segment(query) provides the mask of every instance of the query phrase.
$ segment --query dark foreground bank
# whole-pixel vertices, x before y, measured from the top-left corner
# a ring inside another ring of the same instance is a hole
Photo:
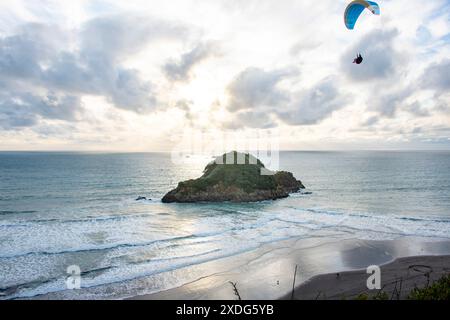
[[[381,289],[368,290],[367,281],[370,276],[367,272],[367,269],[362,270],[327,274],[314,277],[305,283],[295,288],[294,293],[287,294],[282,299],[287,300],[291,299],[300,300],[333,300],[354,299],[363,300],[370,299],[393,300],[416,299],[413,293],[415,289],[423,289],[431,286],[437,281],[446,276],[450,275],[450,256],[420,256],[401,258],[380,267]]]

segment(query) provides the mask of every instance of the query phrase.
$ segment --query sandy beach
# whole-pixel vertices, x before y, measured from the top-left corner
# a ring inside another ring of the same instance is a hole
[[[404,298],[415,286],[423,286],[439,278],[450,271],[450,243],[446,241],[431,241],[415,238],[403,238],[398,240],[382,241],[347,240],[314,244],[313,240],[290,240],[268,245],[253,252],[228,259],[213,262],[209,267],[216,271],[197,280],[169,290],[130,298],[138,300],[153,300],[166,299],[181,300],[236,299],[230,281],[236,284],[240,295],[243,300],[291,299],[295,267],[297,266],[294,299],[351,299],[367,291],[366,281],[369,276],[366,272],[366,268],[371,265],[381,266],[381,282],[384,291],[391,295],[394,290],[396,299],[400,285],[400,279],[403,279],[400,298]]]
[[[450,256],[419,256],[396,259],[394,262],[381,266],[381,290],[369,290],[366,285],[366,281],[369,276],[365,270],[335,273],[316,276],[296,288],[293,294],[288,294],[281,298],[284,300],[331,300],[356,299],[364,295],[374,298],[380,291],[386,294],[386,298],[395,300],[399,300],[407,299],[409,295],[414,288],[423,288],[431,284],[442,277],[450,274]]]

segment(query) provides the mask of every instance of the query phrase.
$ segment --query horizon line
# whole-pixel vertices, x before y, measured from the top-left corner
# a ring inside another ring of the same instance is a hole
[[[106,150],[0,150],[0,153],[86,153],[109,154],[143,154],[150,153],[169,154],[174,151],[140,151]],[[284,150],[277,150],[280,152],[450,152],[450,149],[286,149]],[[196,155],[205,154],[207,153],[194,153],[184,152],[187,154],[192,154]],[[271,150],[256,150],[258,151],[267,152]],[[250,151],[246,150],[245,152],[255,152],[255,150]],[[234,151],[243,152],[237,150],[230,150]]]

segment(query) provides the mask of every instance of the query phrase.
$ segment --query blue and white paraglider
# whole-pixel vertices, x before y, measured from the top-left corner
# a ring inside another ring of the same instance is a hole
[[[345,10],[344,19],[346,27],[351,30],[354,29],[356,23],[362,12],[366,9],[370,11],[375,15],[380,15],[380,8],[378,4],[374,2],[370,1],[360,0],[355,0],[350,3]]]
[[[380,8],[378,4],[372,1],[359,0],[355,0],[350,3],[347,7],[344,14],[344,19],[345,25],[349,30],[353,30],[357,21],[364,10],[367,9],[372,12],[372,14],[376,15],[380,15]],[[359,53],[355,59],[354,59],[353,63],[360,64],[363,62],[363,57]]]

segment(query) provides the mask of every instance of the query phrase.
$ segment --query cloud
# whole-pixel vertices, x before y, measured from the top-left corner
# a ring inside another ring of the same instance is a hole
[[[384,117],[393,118],[397,113],[397,111],[401,109],[410,113],[416,117],[428,117],[432,115],[431,110],[426,108],[421,102],[416,99],[411,103],[408,103],[407,100],[413,98],[414,94],[422,90],[429,90],[433,91],[435,96],[433,100],[433,109],[439,110],[445,104],[444,100],[441,96],[445,95],[450,89],[450,59],[445,59],[437,63],[433,63],[425,68],[425,70],[420,77],[403,87],[385,91],[380,87],[373,89],[378,93],[373,95],[369,98],[367,103],[370,111],[375,111]],[[441,111],[446,112],[445,108]]]
[[[416,39],[419,45],[428,43],[429,42],[432,40],[432,35],[430,31],[426,26],[422,25],[420,25],[416,30]]]
[[[43,88],[72,95],[94,95],[103,96],[116,107],[140,113],[153,111],[156,107],[158,102],[157,94],[152,83],[141,79],[138,70],[124,67],[122,63],[123,59],[143,48],[151,41],[166,37],[179,37],[181,33],[179,27],[166,23],[138,17],[120,15],[92,19],[85,23],[75,34],[76,42],[69,41],[71,33],[56,26],[33,23],[22,26],[17,33],[0,39],[0,79],[9,82],[19,82],[31,92],[36,88]]]
[[[336,81],[336,77],[328,77],[323,79],[311,88],[295,94],[289,108],[285,112],[282,108],[276,112],[280,118],[286,123],[292,125],[309,125],[316,124],[323,120],[332,114],[333,112],[342,108],[349,102],[349,98],[339,92],[335,85]]]
[[[400,53],[395,50],[394,45],[395,40],[399,33],[396,29],[378,29],[372,31],[365,35],[362,39],[345,51],[341,58],[341,69],[348,78],[353,80],[364,81],[383,79],[393,76],[401,66],[404,66],[405,60]],[[360,52],[365,60],[363,64],[359,65],[352,64],[353,58]]]
[[[438,94],[444,93],[450,91],[450,59],[447,58],[437,63],[434,63],[427,67],[422,76],[420,80],[421,87],[427,89],[432,89],[436,90]]]
[[[229,85],[227,89],[230,97],[230,101],[227,107],[228,110],[233,112],[238,110],[242,110],[254,108],[275,107],[288,102],[289,98],[288,93],[279,88],[278,85],[284,79],[297,73],[297,70],[289,68],[271,71],[265,71],[258,68],[250,67],[239,73]]]
[[[192,111],[191,107],[193,103],[193,101],[185,99],[183,99],[176,102],[175,107],[176,108],[180,109],[184,114],[185,119],[188,121],[191,126],[193,126],[196,117],[194,112]]]
[[[229,129],[251,128],[264,129],[272,128],[276,126],[276,122],[272,118],[270,112],[260,111],[240,111],[233,114],[232,120],[225,122],[223,125],[224,128]]]
[[[148,17],[132,14],[120,14],[114,15],[102,16],[89,20],[81,26],[79,33],[81,51],[86,57],[87,62],[96,63],[100,61],[120,62],[123,59],[141,50],[151,42],[163,39],[183,39],[188,35],[189,31],[185,26],[152,17]]]
[[[139,78],[137,70],[131,69],[118,69],[115,84],[115,90],[111,91],[109,99],[114,105],[140,113],[144,113],[152,110],[157,104],[157,100],[155,92],[153,90],[153,85],[148,81],[144,81]]]
[[[418,101],[414,101],[414,102],[408,105],[406,109],[407,111],[411,113],[417,117],[426,117],[430,116],[430,112],[423,107]]]
[[[34,126],[41,119],[48,119],[70,121],[76,121],[78,116],[82,111],[82,104],[80,98],[76,96],[64,95],[56,95],[52,93],[43,96],[39,96],[24,92],[17,92],[8,94],[4,93],[0,95],[0,128],[7,130],[11,130],[26,127]]]
[[[217,46],[213,43],[210,42],[206,43],[202,43],[198,44],[195,48],[188,52],[182,55],[178,61],[174,60],[171,60],[165,64],[163,68],[166,75],[170,80],[175,81],[185,81],[189,79],[192,69],[197,65],[208,58],[217,53]]]
[[[271,116],[272,115],[288,125],[310,125],[315,124],[325,119],[333,112],[345,106],[349,99],[338,91],[336,87],[337,78],[331,76],[323,79],[310,88],[298,91],[292,91],[280,88],[280,82],[298,75],[298,71],[293,68],[267,71],[257,68],[248,68],[237,75],[228,87],[230,99],[226,109],[234,114],[232,123],[226,126],[241,127],[257,127],[258,125],[262,128],[273,127],[275,123]]]
[[[50,63],[56,52],[60,52],[60,45],[64,40],[64,36],[60,29],[56,26],[46,25],[35,23],[30,23],[20,27],[16,34],[0,38],[0,78],[3,79],[15,80],[20,79],[25,80],[29,78],[36,80],[40,80],[42,73],[42,68],[41,64],[45,64]]]
[[[394,117],[397,111],[404,103],[404,102],[415,90],[411,87],[400,89],[396,89],[395,91],[385,92],[381,92],[377,90],[367,101],[368,109],[376,112],[380,115],[390,118]]]
[[[366,120],[364,121],[362,125],[365,127],[370,127],[377,124],[379,121],[379,117],[377,116],[372,116],[370,117]]]
[[[308,37],[308,38],[303,39],[294,44],[289,51],[291,55],[295,56],[301,53],[306,52],[304,53],[309,53],[313,50],[319,48],[323,43],[320,41],[316,39],[312,39]]]

